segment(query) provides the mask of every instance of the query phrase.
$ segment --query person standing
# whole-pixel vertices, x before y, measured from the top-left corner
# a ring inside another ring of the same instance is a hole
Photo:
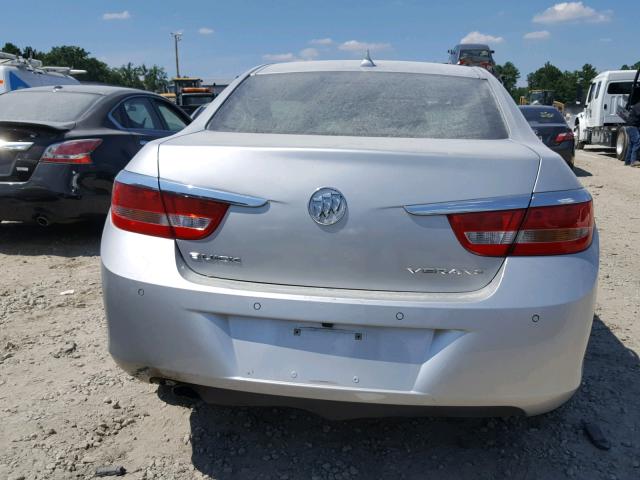
[[[628,122],[627,123],[628,128],[626,130],[628,141],[628,143],[625,160],[625,165],[628,165],[636,167],[640,166],[640,162],[638,159],[638,153],[640,150],[640,102],[637,102],[631,109]]]

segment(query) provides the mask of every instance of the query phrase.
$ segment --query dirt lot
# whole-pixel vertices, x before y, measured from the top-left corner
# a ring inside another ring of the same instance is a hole
[[[330,422],[305,412],[287,409],[219,408],[182,398],[167,389],[140,383],[120,372],[107,353],[99,271],[99,228],[83,226],[43,229],[7,223],[0,225],[0,479],[92,478],[97,466],[122,464],[129,471],[125,478],[309,479],[538,478],[621,479],[640,478],[640,326],[636,321],[640,307],[640,169],[626,168],[609,156],[592,151],[578,155],[579,177],[594,195],[602,249],[599,299],[586,361],[583,387],[568,404],[547,415],[531,418],[491,419],[385,419]],[[598,423],[612,445],[608,452],[594,448],[580,427],[583,420]]]

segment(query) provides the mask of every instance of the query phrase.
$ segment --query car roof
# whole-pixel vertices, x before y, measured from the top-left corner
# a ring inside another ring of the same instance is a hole
[[[484,69],[479,68],[438,63],[379,60],[374,59],[375,67],[361,67],[361,60],[304,61],[270,64],[262,67],[253,72],[254,75],[311,72],[351,72],[356,71],[379,72],[410,73],[444,75],[471,78],[485,78]]]
[[[122,94],[129,94],[134,93],[156,95],[151,92],[131,88],[103,85],[98,85],[75,84],[71,85],[53,85],[17,90],[12,93],[45,92],[52,92],[55,87],[56,93],[84,93],[107,96]]]
[[[66,122],[55,122],[49,121],[41,122],[41,124],[65,130],[69,130],[75,128],[101,128],[105,118],[116,105],[125,98],[133,95],[137,96],[142,95],[149,97],[154,97],[169,104],[170,102],[159,95],[154,93],[142,90],[130,88],[104,85],[95,85],[75,84],[73,85],[63,85],[59,86],[53,85],[21,89],[9,92],[4,95],[26,95],[37,92],[48,92],[56,95],[65,94],[89,94],[97,96],[95,100],[82,114],[72,121]]]
[[[638,70],[613,70],[609,71],[605,71],[598,74],[591,82],[599,81],[604,79],[615,80],[633,80],[637,71]]]
[[[455,46],[463,50],[466,49],[485,49],[490,50],[490,47],[486,44],[480,44],[466,43],[462,44],[459,44]]]

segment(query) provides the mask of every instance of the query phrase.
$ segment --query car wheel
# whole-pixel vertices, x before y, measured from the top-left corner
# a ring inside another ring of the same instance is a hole
[[[576,125],[574,133],[575,144],[575,148],[579,150],[583,150],[585,146],[585,142],[581,141],[580,140],[580,127]]]
[[[616,159],[623,161],[625,158],[628,145],[627,135],[626,132],[626,128],[622,127],[619,131],[617,136],[616,145]]]

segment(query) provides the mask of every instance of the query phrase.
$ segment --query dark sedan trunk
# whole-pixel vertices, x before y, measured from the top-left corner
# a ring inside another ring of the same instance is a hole
[[[43,153],[47,146],[62,140],[64,134],[64,130],[55,129],[44,125],[17,123],[0,122],[0,169],[0,182],[25,182],[30,178]]]
[[[558,146],[559,142],[556,140],[560,134],[571,132],[565,123],[544,123],[544,124],[532,122],[530,125],[536,134],[545,144],[551,148]]]
[[[574,140],[573,134],[569,128],[565,123],[542,123],[530,122],[531,127],[545,145],[560,155],[571,168],[573,168],[575,151]]]

